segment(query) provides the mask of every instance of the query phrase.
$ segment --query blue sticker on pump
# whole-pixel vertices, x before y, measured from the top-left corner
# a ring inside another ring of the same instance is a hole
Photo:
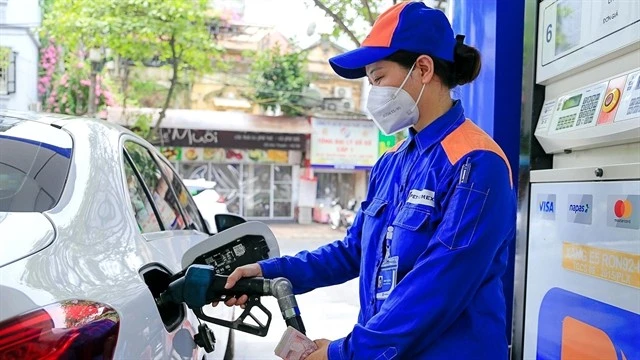
[[[538,323],[538,331],[536,360],[566,359],[602,359],[623,360],[640,359],[640,315],[618,307],[559,288],[552,288],[545,295],[540,307]]]
[[[389,295],[396,285],[397,280],[398,260],[398,256],[386,258],[381,266],[380,271],[378,278],[377,290],[376,297],[377,300],[385,300]]]

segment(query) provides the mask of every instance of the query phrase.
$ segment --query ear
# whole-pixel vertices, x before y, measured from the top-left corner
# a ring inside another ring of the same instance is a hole
[[[416,69],[420,71],[421,83],[426,84],[430,83],[433,77],[434,73],[434,64],[433,60],[430,56],[426,55],[422,55],[416,59]]]

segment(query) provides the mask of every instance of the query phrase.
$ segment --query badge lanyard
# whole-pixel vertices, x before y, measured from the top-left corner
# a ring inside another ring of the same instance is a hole
[[[391,244],[394,229],[393,226],[388,226],[385,238],[385,253],[383,262],[380,268],[378,279],[376,298],[378,300],[385,300],[395,287],[397,282],[398,262],[399,256],[391,256]]]

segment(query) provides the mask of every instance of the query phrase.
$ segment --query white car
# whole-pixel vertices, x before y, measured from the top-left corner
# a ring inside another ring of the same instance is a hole
[[[171,275],[181,271],[183,254],[210,236],[198,208],[184,185],[163,156],[150,144],[123,128],[98,120],[0,110],[0,359],[39,359],[43,358],[100,359],[105,358],[128,359],[223,359],[231,332],[225,327],[209,325],[217,340],[215,352],[207,354],[193,342],[199,323],[193,312],[184,305],[169,306],[161,312],[154,299],[169,285]],[[208,307],[206,314],[227,320],[233,318],[232,307]]]
[[[222,196],[215,190],[216,182],[206,180],[201,178],[199,179],[183,179],[183,182],[191,194],[203,217],[209,229],[215,232],[217,230],[214,219],[215,215],[220,214],[225,214],[229,213],[228,208],[225,202],[225,198]]]

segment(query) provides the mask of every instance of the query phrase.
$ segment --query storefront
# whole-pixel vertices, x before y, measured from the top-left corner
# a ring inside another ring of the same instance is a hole
[[[196,179],[201,178],[216,182],[216,191],[223,196],[230,212],[240,214],[249,219],[292,219],[294,215],[294,193],[299,165],[289,163],[289,152],[277,150],[259,150],[225,149],[182,147],[160,147],[161,151],[174,165],[179,174],[184,178]],[[293,152],[291,159],[301,158]]]
[[[304,118],[272,117],[239,113],[185,110],[169,110],[166,118],[161,125],[162,140],[158,147],[183,178],[195,179],[202,178],[216,182],[216,191],[223,196],[230,212],[240,214],[248,219],[262,220],[270,219],[293,220],[298,194],[300,166],[307,143],[307,137],[310,131],[308,120]]]
[[[349,119],[325,116],[311,118],[311,141],[309,157],[309,161],[317,182],[317,197],[313,215],[314,222],[326,222],[328,214],[332,201],[338,200],[344,207],[350,199],[355,199],[359,204],[366,196],[368,181],[371,169],[381,154],[395,144],[395,136],[386,137],[382,134],[371,120],[361,117],[354,117]]]

